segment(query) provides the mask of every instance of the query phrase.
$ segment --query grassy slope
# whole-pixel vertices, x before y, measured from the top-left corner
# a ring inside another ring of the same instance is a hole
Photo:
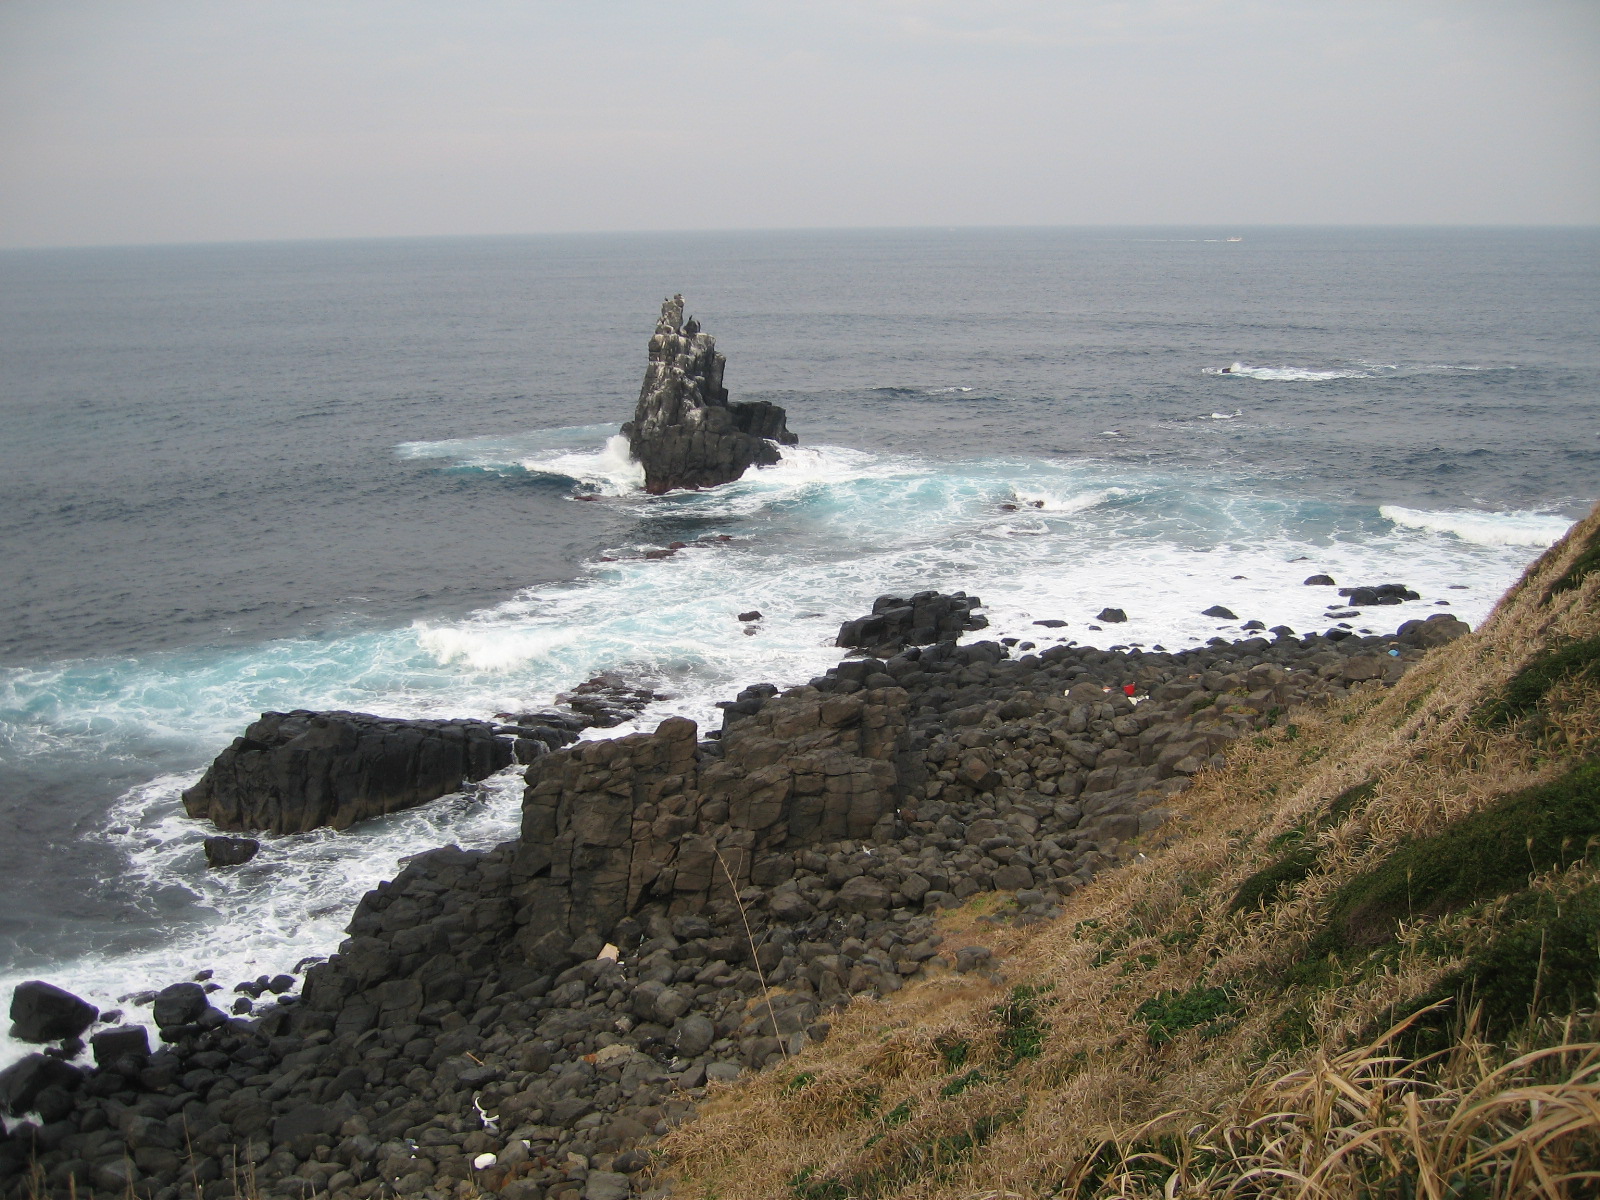
[[[1583,765],[1600,750],[1600,672],[1594,657],[1600,623],[1600,509],[1532,567],[1478,632],[1434,653],[1397,685],[1306,713],[1260,737],[1183,796],[1184,831],[1071,898],[1060,921],[1017,930],[974,921],[987,897],[949,916],[946,950],[981,941],[1002,958],[1003,983],[948,972],[844,1012],[827,1043],[718,1095],[666,1143],[661,1170],[691,1200],[845,1200],[850,1197],[1172,1196],[1243,1195],[1518,1196],[1596,1195],[1600,1157],[1600,1032],[1593,1018],[1600,953],[1600,773]]]

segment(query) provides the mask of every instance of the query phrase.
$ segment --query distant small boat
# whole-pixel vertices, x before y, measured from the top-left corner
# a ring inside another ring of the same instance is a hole
[[[1227,242],[1234,243],[1242,242],[1244,239],[1240,236],[1234,236],[1226,239]]]

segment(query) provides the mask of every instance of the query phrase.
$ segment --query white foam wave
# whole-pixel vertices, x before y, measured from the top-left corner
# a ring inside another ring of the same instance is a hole
[[[355,904],[365,893],[394,875],[403,857],[446,844],[482,850],[514,837],[520,821],[521,781],[514,767],[462,794],[363,824],[355,834],[321,830],[294,835],[257,834],[263,849],[245,866],[216,871],[205,869],[202,842],[211,829],[184,816],[178,796],[193,780],[188,776],[162,776],[123,795],[107,814],[107,830],[94,835],[112,844],[128,861],[124,882],[144,896],[170,898],[186,893],[190,899],[179,923],[153,930],[143,946],[108,954],[90,954],[50,967],[48,978],[106,1011],[120,1007],[132,1024],[148,1023],[148,1010],[118,1002],[120,996],[194,978],[201,970],[211,970],[224,989],[237,982],[289,972],[304,958],[324,956],[338,945]],[[35,1049],[0,1038],[0,1064]],[[6,994],[29,973],[0,976],[0,994]],[[237,997],[225,989],[214,1002],[225,1007]]]
[[[900,461],[849,448],[825,445],[795,446],[780,446],[780,462],[758,468],[743,480],[760,487],[782,486],[787,487],[847,482],[887,467],[891,472],[900,469]]]
[[[1289,365],[1272,366],[1256,365],[1236,361],[1226,367],[1209,367],[1201,369],[1203,374],[1214,376],[1251,378],[1260,380],[1284,382],[1320,382],[1343,379],[1361,379],[1403,377],[1443,373],[1511,370],[1516,368],[1472,365],[1436,364],[1413,365],[1357,359],[1347,366],[1314,367]]]
[[[1019,502],[1038,511],[1050,513],[1079,513],[1095,508],[1111,500],[1135,494],[1131,489],[1120,487],[1096,489],[1062,495],[1056,492],[1021,486],[1014,491]]]
[[[504,475],[519,472],[571,479],[592,493],[619,497],[643,487],[643,467],[631,459],[626,441],[620,435],[616,424],[542,430],[473,438],[401,443],[394,450],[399,457],[412,460],[444,460],[457,469],[480,470]]]
[[[1343,379],[1373,378],[1381,368],[1351,369],[1347,368],[1319,369],[1291,366],[1267,367],[1235,362],[1225,368],[1205,368],[1203,373],[1221,376],[1235,376],[1269,381],[1292,382],[1316,382]]]
[[[571,451],[524,459],[521,465],[529,471],[565,476],[576,480],[598,494],[610,496],[623,496],[639,490],[644,486],[644,466],[632,458],[626,438],[619,434],[608,438],[603,448],[596,452]]]
[[[1497,512],[1448,511],[1431,512],[1390,505],[1380,506],[1380,514],[1397,525],[1437,533],[1449,534],[1464,541],[1486,546],[1522,546],[1549,547],[1565,535],[1573,522],[1564,517],[1527,511]]]

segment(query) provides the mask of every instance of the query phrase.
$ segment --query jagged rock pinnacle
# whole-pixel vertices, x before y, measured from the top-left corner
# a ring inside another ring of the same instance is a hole
[[[692,315],[685,321],[682,294],[666,299],[649,346],[649,360],[633,420],[622,426],[633,457],[645,467],[645,490],[655,495],[676,489],[709,487],[739,479],[751,465],[771,465],[779,460],[778,444],[793,445],[799,440],[787,430],[785,409],[763,401],[730,403],[722,380],[726,360]]]

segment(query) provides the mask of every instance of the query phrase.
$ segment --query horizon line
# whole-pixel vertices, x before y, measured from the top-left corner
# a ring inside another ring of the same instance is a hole
[[[87,250],[128,250],[324,244],[329,243],[632,237],[685,237],[799,234],[1157,230],[1206,230],[1228,233],[1298,230],[1449,231],[1600,231],[1600,222],[1284,222],[1241,223],[1183,222],[1012,224],[829,225],[672,229],[617,229],[518,231],[470,233],[355,234],[179,240],[86,242],[0,245],[0,253],[34,253]]]

